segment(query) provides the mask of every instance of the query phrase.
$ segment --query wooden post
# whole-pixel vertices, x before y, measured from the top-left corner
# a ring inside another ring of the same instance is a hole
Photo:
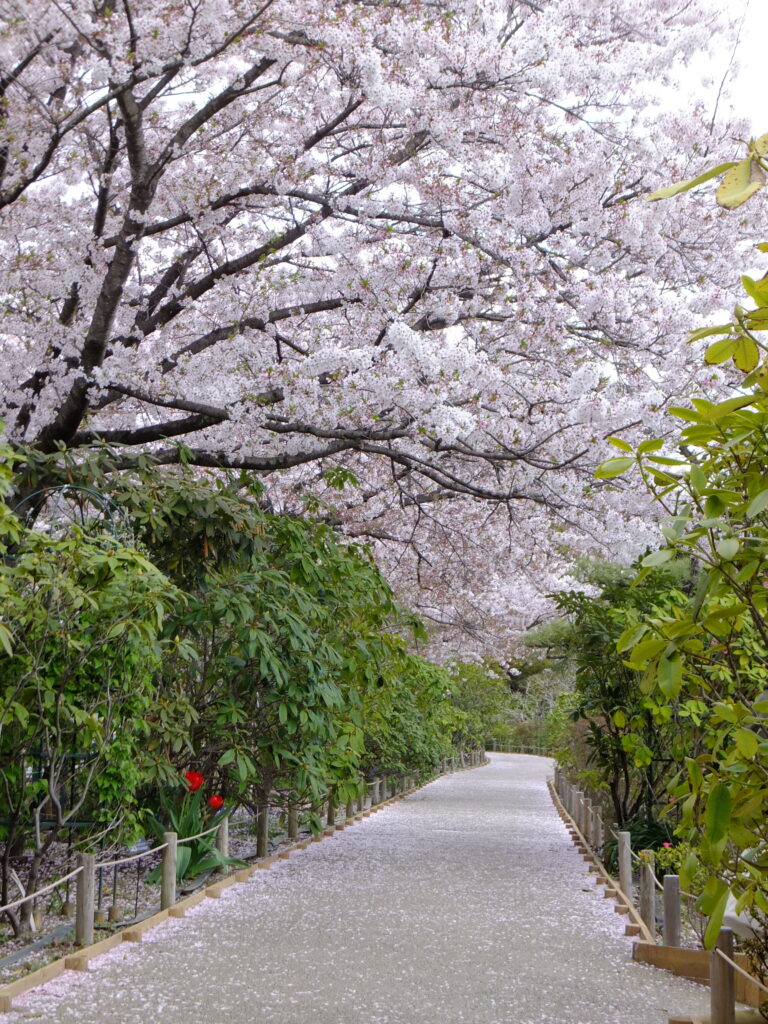
[[[656,933],[655,896],[656,890],[653,871],[654,865],[654,857],[652,851],[644,851],[644,855],[648,862],[642,861],[640,868],[640,904],[639,913],[652,935]]]
[[[592,826],[592,804],[589,798],[585,796],[583,800],[582,828],[581,831],[588,845],[593,845]]]
[[[372,806],[378,805],[380,801],[380,781],[378,778],[373,781],[372,796]]]
[[[76,913],[75,936],[76,944],[83,946],[92,944],[94,939],[94,904],[95,882],[95,854],[77,853],[77,863],[82,869],[77,876],[76,889]]]
[[[257,827],[257,857],[262,858],[268,856],[269,838],[269,809],[268,805],[264,805],[258,808]]]
[[[732,967],[717,954],[719,949],[732,959],[734,954],[733,945],[733,933],[728,929],[722,929],[719,934],[714,948],[710,953],[710,988],[711,1024],[734,1024],[735,1018],[735,995],[734,976]]]
[[[365,780],[360,780],[360,788],[357,799],[357,810],[358,814],[362,813],[365,809],[365,805],[366,785]]]
[[[177,832],[165,832],[163,836],[163,842],[167,844],[163,852],[161,883],[161,909],[165,910],[175,905],[176,899],[177,848]]]
[[[575,812],[573,816],[577,829],[583,834],[584,801],[584,795],[582,791],[578,790],[575,793]]]
[[[349,799],[346,803],[345,812],[345,817],[347,820],[352,818],[355,812],[354,801]]]
[[[680,947],[681,917],[680,887],[679,876],[667,874],[663,880],[663,891],[664,915],[663,934],[664,946]]]
[[[593,849],[598,850],[603,846],[603,825],[602,818],[599,807],[593,805],[592,812]]]
[[[388,792],[388,781],[386,777],[383,777],[380,781],[380,785],[379,792],[381,801],[386,801],[389,795]]]
[[[229,858],[229,816],[227,815],[221,820],[216,833],[216,847],[222,857]]]
[[[619,886],[631,902],[633,901],[632,876],[631,834],[627,831],[620,831],[618,834],[618,855],[619,877]]]
[[[298,806],[294,803],[290,803],[288,808],[287,827],[288,836],[289,840],[294,841],[298,838],[299,833],[298,822]]]
[[[326,824],[330,827],[335,825],[336,813],[335,791],[332,788],[328,790]]]

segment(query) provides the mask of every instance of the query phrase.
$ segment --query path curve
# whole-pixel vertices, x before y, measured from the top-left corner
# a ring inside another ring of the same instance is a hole
[[[124,944],[96,959],[87,975],[68,972],[41,989],[18,998],[11,1014],[0,1014],[0,1023],[32,1019],[41,1024],[440,1024],[666,1024],[669,1014],[707,1010],[708,990],[631,960],[631,945],[611,901],[601,898],[552,806],[545,784],[553,762],[524,755],[491,755],[491,765],[442,778],[366,820],[224,891],[220,900],[206,900],[180,920],[169,920],[147,935],[139,946]]]

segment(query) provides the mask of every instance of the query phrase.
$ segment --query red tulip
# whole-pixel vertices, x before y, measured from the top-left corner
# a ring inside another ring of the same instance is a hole
[[[224,801],[222,795],[216,794],[209,797],[208,804],[211,809],[216,810],[220,809],[223,805]]]
[[[189,771],[185,773],[185,778],[190,792],[195,792],[200,789],[203,784],[204,780],[203,776],[199,773],[195,771]]]

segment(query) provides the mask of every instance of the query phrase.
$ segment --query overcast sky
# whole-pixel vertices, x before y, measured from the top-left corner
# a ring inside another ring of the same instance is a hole
[[[729,75],[728,84],[732,97],[731,101],[737,113],[748,118],[752,123],[752,134],[757,136],[768,132],[768,111],[766,101],[766,48],[768,41],[768,0],[740,0],[734,6],[734,12],[739,7],[746,8],[735,58],[740,66],[738,73]],[[723,54],[723,67],[727,69],[730,53]]]

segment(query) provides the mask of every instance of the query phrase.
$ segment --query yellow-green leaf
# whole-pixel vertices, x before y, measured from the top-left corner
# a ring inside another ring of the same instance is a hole
[[[741,728],[734,733],[734,739],[738,750],[741,755],[748,759],[752,759],[757,752],[759,740],[755,733],[748,729]]]
[[[753,518],[761,513],[768,505],[768,489],[765,489],[756,495],[749,504],[746,510],[746,514],[747,518]]]
[[[705,361],[711,365],[718,365],[728,360],[734,353],[739,339],[729,337],[710,344],[705,353]]]
[[[716,192],[717,203],[722,207],[728,209],[735,209],[744,203],[763,187],[764,181],[764,176],[757,163],[749,157],[734,165],[726,174]]]
[[[628,452],[632,452],[632,446],[628,443],[622,439],[615,437],[610,437],[606,440],[615,447],[622,451]]]
[[[736,166],[736,163],[732,161],[718,165],[693,178],[663,187],[647,197],[647,201],[657,201],[663,199],[672,197],[706,182]]]
[[[600,465],[595,471],[594,476],[599,479],[610,479],[621,475],[634,464],[634,459],[627,457],[619,457],[608,460]]]
[[[760,307],[768,305],[768,283],[764,278],[760,280],[756,281],[747,275],[742,275],[741,280],[742,285],[747,293],[756,303]]]

